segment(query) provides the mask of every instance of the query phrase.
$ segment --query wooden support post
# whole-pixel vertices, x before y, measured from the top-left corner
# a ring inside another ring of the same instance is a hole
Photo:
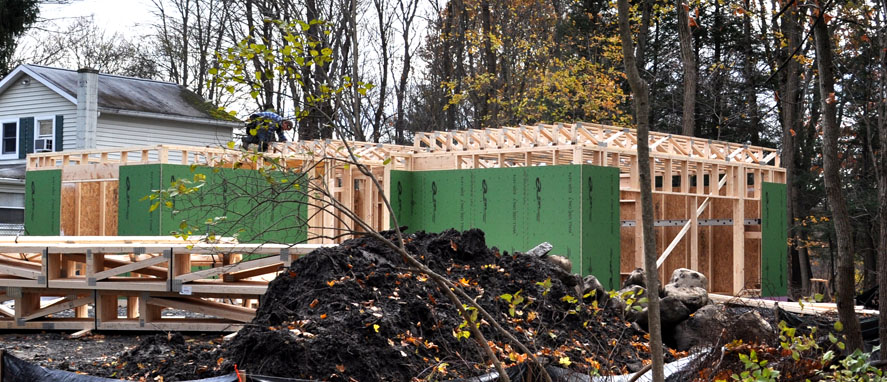
[[[19,325],[23,325],[24,321],[27,317],[40,309],[40,295],[37,293],[22,291],[15,299],[15,319]]]
[[[355,183],[353,173],[354,166],[352,166],[343,169],[341,179],[342,196],[340,201],[347,210],[357,213],[354,209],[355,203]],[[345,219],[344,222],[348,226],[342,228],[355,229],[356,222],[352,219]]]
[[[699,271],[699,250],[698,237],[699,233],[698,222],[698,218],[699,214],[693,213],[691,211],[690,217],[690,270]],[[694,196],[688,197],[691,208],[690,211],[697,208],[698,198],[699,197]]]
[[[733,202],[733,256],[733,293],[738,294],[745,286],[745,227],[744,223],[745,215],[745,194],[743,191]],[[745,167],[739,166],[736,171],[736,178],[740,177],[744,180]],[[739,185],[746,183],[734,178],[735,183]]]
[[[384,166],[382,183],[384,196],[390,203],[391,197],[391,172],[394,162],[393,157],[390,162]],[[381,218],[381,230],[387,230],[391,229],[391,218],[389,209],[384,206],[384,200],[381,210],[382,217]],[[466,142],[468,141],[466,137]]]
[[[150,298],[148,293],[141,293],[138,298],[138,304],[139,310],[138,314],[140,325],[143,327],[150,323],[159,321],[161,319],[163,307],[155,305],[149,305],[148,302]]]
[[[94,254],[91,250],[87,250],[86,257],[86,276],[87,284],[94,285],[96,278],[96,274],[104,270],[104,254]]]
[[[673,191],[673,182],[672,159],[664,159],[662,162],[664,167],[664,171],[662,183],[663,187],[662,186],[662,191],[669,192],[669,193]]]
[[[102,323],[113,321],[118,319],[118,308],[117,295],[113,292],[97,291],[97,297],[95,303],[95,314],[97,326],[100,328]]]
[[[688,161],[682,161],[681,164],[680,192],[685,194],[689,194],[690,180],[690,176],[689,165]],[[695,205],[692,207],[695,208]]]
[[[63,263],[61,254],[49,254],[45,249],[43,258],[44,258],[46,262],[44,265],[45,273],[48,277],[47,281],[59,279],[65,275],[65,272],[63,272]]]
[[[126,319],[136,319],[139,315],[138,297],[134,296],[126,296],[127,303],[126,310]]]

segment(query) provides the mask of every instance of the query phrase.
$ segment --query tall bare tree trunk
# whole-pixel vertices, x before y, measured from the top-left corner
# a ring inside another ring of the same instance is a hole
[[[412,49],[411,28],[418,6],[418,0],[407,0],[399,2],[404,51],[402,59],[402,65],[400,77],[395,89],[396,103],[395,143],[400,144],[405,143],[405,100],[409,76],[411,69]]]
[[[489,0],[480,0],[482,29],[484,34],[483,39],[483,54],[486,73],[488,76],[488,82],[481,100],[481,105],[480,120],[482,126],[495,128],[498,124],[497,107],[493,100],[493,95],[498,87],[496,64],[496,57],[493,51],[492,44],[492,24]]]
[[[443,81],[456,81],[456,86],[453,92],[455,95],[461,91],[461,78],[457,78],[457,64],[453,58],[454,22],[457,11],[461,5],[461,1],[457,0],[449,0],[443,16],[443,29],[442,33],[443,39]],[[444,130],[455,130],[456,126],[456,105],[450,105],[446,110],[446,117],[444,123]],[[458,55],[456,59],[461,61],[461,55]],[[444,101],[449,101],[449,96]]]
[[[357,0],[351,0],[349,11],[349,22],[351,45],[351,79],[356,85],[352,87],[352,133],[355,138],[360,141],[366,141],[360,118],[361,110],[361,95],[356,84],[359,80],[359,47],[357,17]]]
[[[878,265],[879,275],[878,279],[879,291],[887,291],[887,100],[887,80],[882,75],[878,88],[881,101],[878,110],[879,157],[880,163],[878,170],[879,234]],[[881,0],[878,4],[881,8],[881,30],[879,38],[880,42],[880,61],[882,72],[887,72],[887,32],[883,28],[887,23],[887,0]],[[879,324],[879,337],[882,348],[887,345],[887,319],[880,319]],[[879,317],[887,317],[887,303],[879,303]],[[886,354],[887,350],[882,350],[881,354]],[[882,355],[881,360],[886,358]]]
[[[693,136],[695,133],[695,106],[697,78],[697,74],[695,56],[692,47],[692,36],[689,23],[689,5],[682,0],[677,0],[676,5],[678,16],[678,30],[683,70],[683,93],[682,134],[686,136]]]
[[[760,136],[761,130],[759,126],[760,122],[757,100],[757,94],[754,75],[755,71],[752,57],[754,52],[751,19],[751,7],[753,6],[750,0],[744,0],[745,11],[743,15],[744,52],[743,73],[745,80],[746,104],[746,109],[749,117],[748,132],[751,145],[760,145]]]
[[[640,75],[634,53],[634,46],[628,19],[629,7],[628,0],[618,0],[618,20],[625,70],[633,94],[636,113],[638,142],[638,159],[642,215],[642,225],[644,240],[644,262],[647,281],[648,314],[651,356],[652,360],[653,382],[660,382],[664,381],[662,338],[659,305],[659,279],[656,261],[657,257],[653,221],[652,186],[650,170],[649,143],[649,119],[650,115],[649,88],[647,83]]]
[[[853,231],[841,185],[839,170],[842,164],[837,156],[837,141],[839,134],[836,117],[837,112],[834,86],[835,82],[831,41],[825,19],[821,14],[814,26],[814,35],[819,75],[819,84],[821,96],[823,132],[823,158],[824,180],[830,208],[832,211],[838,250],[837,263],[837,296],[836,300],[840,319],[843,324],[846,344],[849,351],[863,348],[860,326],[854,307],[854,259],[852,235]],[[826,12],[821,8],[819,12]]]
[[[381,137],[381,133],[384,123],[383,119],[387,98],[390,51],[389,44],[391,16],[386,14],[386,2],[382,0],[374,0],[374,5],[378,15],[378,25],[380,37],[379,48],[381,55],[381,79],[378,85],[379,91],[379,100],[374,113],[373,124],[373,129],[371,137],[372,141],[378,143]]]
[[[795,153],[795,136],[800,133],[799,103],[800,85],[800,65],[793,55],[800,43],[800,30],[798,22],[800,8],[793,4],[782,14],[782,31],[787,41],[786,52],[787,61],[785,65],[784,85],[779,96],[783,120],[783,139],[782,162],[786,169],[787,197],[787,216],[789,222],[793,222],[799,208],[797,200],[799,192],[795,179],[796,168]],[[791,275],[790,280],[800,279],[802,296],[809,293],[809,283],[810,275],[806,266],[807,260],[801,257],[799,251],[789,248],[788,265],[790,269],[795,269],[795,261],[799,264],[798,269],[799,275]],[[795,235],[795,244],[799,236]]]

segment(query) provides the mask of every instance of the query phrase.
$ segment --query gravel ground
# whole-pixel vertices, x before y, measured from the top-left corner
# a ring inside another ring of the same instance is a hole
[[[75,371],[83,364],[103,364],[115,359],[118,354],[138,344],[146,334],[96,334],[72,340],[67,333],[55,332],[22,332],[0,334],[0,347],[13,356],[50,368]]]

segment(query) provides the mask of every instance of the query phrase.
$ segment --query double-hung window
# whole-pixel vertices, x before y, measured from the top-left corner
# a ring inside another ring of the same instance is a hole
[[[44,152],[53,151],[55,138],[55,119],[52,117],[47,117],[43,118],[38,118],[35,123],[34,146],[34,152]]]
[[[18,121],[12,120],[14,121],[4,121],[0,122],[0,159],[17,159],[18,157],[19,136],[18,129]]]

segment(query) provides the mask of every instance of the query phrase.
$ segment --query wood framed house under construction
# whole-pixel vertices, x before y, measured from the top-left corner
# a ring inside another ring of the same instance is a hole
[[[638,172],[635,130],[583,123],[445,132],[418,133],[412,146],[350,142],[349,146],[380,182],[395,214],[390,215],[371,179],[352,166],[344,165],[348,150],[338,141],[303,141],[280,144],[264,157],[235,150],[174,146],[164,146],[33,154],[28,157],[27,187],[34,190],[26,201],[26,225],[30,231],[49,236],[118,235],[161,236],[180,229],[181,216],[172,216],[162,208],[151,211],[144,195],[199,172],[206,180],[207,187],[251,189],[256,171],[237,167],[258,167],[263,161],[299,170],[311,163],[311,173],[337,201],[376,229],[388,229],[395,219],[411,231],[479,228],[485,230],[488,244],[504,251],[524,251],[545,240],[554,244],[554,252],[571,258],[576,273],[596,275],[607,288],[619,288],[620,278],[642,264]],[[660,270],[665,278],[676,268],[692,268],[709,276],[713,293],[778,295],[786,295],[786,245],[785,170],[780,167],[778,152],[772,149],[665,134],[650,133],[657,243]],[[345,213],[323,207],[323,197],[302,192],[270,204],[271,209],[222,196],[204,197],[204,205],[176,205],[193,219],[224,215],[234,222],[194,228],[194,234],[211,232],[219,236],[237,235],[240,242],[334,244],[355,224]],[[47,271],[56,275],[58,263],[41,262],[36,255],[11,268],[9,255],[0,258],[0,285],[8,286],[28,280],[25,289],[51,287],[52,277],[39,278]],[[172,273],[183,268],[164,264],[159,253],[150,261],[162,290],[141,290],[137,279],[130,294],[144,293],[160,305],[185,287],[206,283],[202,274],[186,280]],[[68,259],[69,278],[87,277],[87,282],[71,282],[89,290],[85,253]],[[280,261],[238,270],[243,275],[273,274]],[[228,276],[212,282],[231,289],[260,278]],[[212,290],[196,288],[188,306],[196,309],[213,295]],[[119,262],[92,265],[92,273],[113,278],[107,270],[128,266]],[[234,166],[246,158],[259,161],[253,166]],[[247,293],[254,298],[262,293],[255,287]]]

